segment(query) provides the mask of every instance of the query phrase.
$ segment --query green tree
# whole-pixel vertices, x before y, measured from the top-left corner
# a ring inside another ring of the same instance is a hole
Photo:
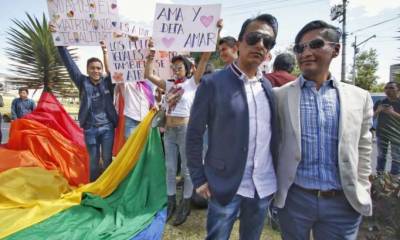
[[[376,74],[378,68],[378,64],[377,55],[376,49],[369,49],[368,51],[364,51],[359,54],[356,56],[355,67],[356,73],[355,82],[356,86],[358,86],[364,89],[369,91],[376,85],[378,77]]]
[[[41,22],[35,17],[26,14],[28,21],[20,21],[16,19],[12,20],[16,27],[9,27],[7,39],[8,46],[6,49],[6,54],[12,62],[9,69],[17,76],[9,79],[8,82],[15,85],[28,87],[34,89],[44,89],[44,91],[51,91],[57,95],[65,97],[74,97],[78,96],[77,90],[73,85],[65,68],[61,60],[52,38],[45,15],[43,15]],[[74,50],[71,50],[72,56],[75,58]]]

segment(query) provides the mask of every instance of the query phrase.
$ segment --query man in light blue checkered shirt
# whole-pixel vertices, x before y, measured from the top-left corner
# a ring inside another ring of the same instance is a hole
[[[274,203],[279,209],[278,214],[283,240],[309,240],[311,232],[315,240],[335,239],[356,240],[359,226],[363,215],[372,215],[372,209],[369,176],[371,172],[371,152],[372,148],[370,128],[372,124],[372,101],[368,92],[357,87],[337,81],[331,74],[329,70],[332,59],[338,56],[340,48],[340,32],[337,28],[322,21],[313,21],[304,26],[296,37],[294,51],[302,74],[299,78],[275,90],[280,128],[281,138],[277,168],[278,190],[275,196]]]

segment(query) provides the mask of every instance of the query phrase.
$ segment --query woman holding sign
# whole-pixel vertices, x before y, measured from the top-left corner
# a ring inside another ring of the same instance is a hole
[[[166,131],[164,137],[165,152],[167,175],[167,191],[168,197],[167,220],[171,218],[175,211],[176,205],[176,176],[178,160],[178,153],[181,157],[181,172],[184,178],[184,182],[183,199],[177,208],[177,213],[176,218],[172,225],[176,226],[182,224],[186,219],[190,212],[190,201],[193,191],[193,187],[187,165],[187,161],[185,147],[186,130],[190,115],[190,111],[197,87],[204,72],[208,61],[212,52],[202,53],[197,69],[191,73],[192,65],[187,57],[180,55],[173,57],[171,61],[174,78],[173,80],[162,79],[154,74],[153,68],[155,51],[150,51],[147,60],[145,68],[145,78],[149,80],[160,88],[166,92],[167,107],[166,118]],[[153,49],[153,41],[149,40],[149,47]]]

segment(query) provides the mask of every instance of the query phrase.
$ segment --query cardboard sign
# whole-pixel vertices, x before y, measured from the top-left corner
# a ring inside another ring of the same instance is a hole
[[[115,83],[140,81],[145,80],[144,73],[146,58],[150,50],[147,47],[149,38],[140,38],[136,41],[130,41],[128,37],[124,36],[113,36],[113,38],[108,40],[107,43],[109,64],[112,80]],[[155,74],[165,80],[171,78],[172,74],[170,66],[170,59],[177,53],[169,52],[156,52],[154,63]]]
[[[115,29],[115,32],[128,35],[135,36],[139,36],[146,37],[150,36],[150,31],[149,29],[134,22],[117,22]]]
[[[52,34],[54,42],[56,46],[67,46],[71,45],[78,46],[83,46],[98,45],[101,40],[109,39],[117,24],[118,18],[118,9],[117,0],[48,0],[48,6],[50,21],[56,28],[56,32]]]
[[[220,4],[210,5],[188,5],[166,4],[157,4],[156,7],[153,30],[153,37],[155,44],[155,50],[171,51],[208,52],[215,51],[217,39],[218,38],[217,33],[218,32],[217,23],[220,18],[221,6]]]

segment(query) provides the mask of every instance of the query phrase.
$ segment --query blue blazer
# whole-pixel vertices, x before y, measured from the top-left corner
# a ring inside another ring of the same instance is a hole
[[[231,201],[238,189],[244,173],[248,152],[249,130],[249,113],[246,94],[243,81],[231,66],[225,69],[203,77],[197,91],[191,110],[190,118],[187,131],[186,144],[186,151],[188,162],[188,166],[195,189],[207,182],[212,195],[220,204],[225,205]],[[260,79],[266,95],[270,103],[271,113],[271,128],[272,134],[270,147],[275,168],[278,152],[278,145],[277,113],[275,109],[275,102],[271,84],[268,80]],[[208,127],[208,149],[203,163],[202,155],[203,147],[203,134]]]
[[[78,115],[78,119],[81,127],[85,129],[88,117],[91,112],[91,101],[92,89],[89,77],[82,74],[67,50],[65,47],[59,46],[58,49],[60,56],[64,63],[72,80],[78,89],[80,98],[80,106]],[[108,118],[112,123],[115,128],[117,125],[118,117],[117,113],[113,104],[114,88],[114,84],[112,84],[110,75],[106,77],[103,77],[99,84],[100,84],[100,91],[105,108],[106,114]]]

